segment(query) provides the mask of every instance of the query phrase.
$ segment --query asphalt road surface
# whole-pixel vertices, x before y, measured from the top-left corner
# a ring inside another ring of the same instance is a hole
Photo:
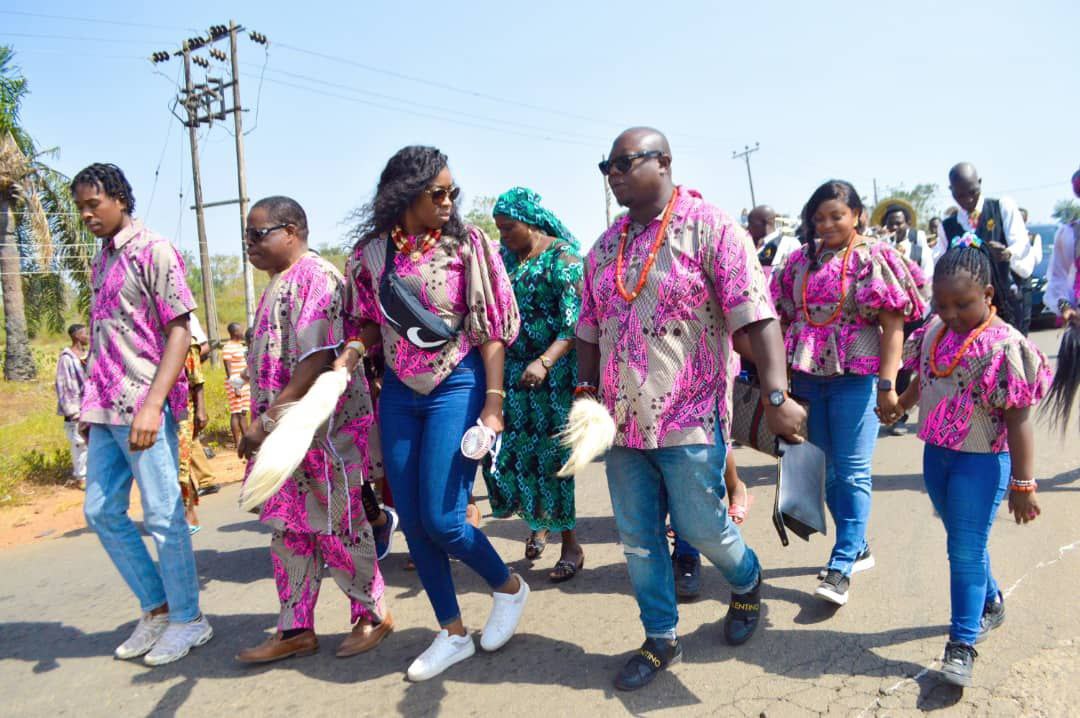
[[[201,504],[203,531],[194,538],[204,610],[216,631],[213,640],[178,663],[156,669],[112,659],[112,649],[128,636],[139,609],[93,535],[85,529],[0,553],[0,714],[14,716],[260,715],[555,716],[662,715],[697,716],[907,715],[929,711],[942,715],[1079,715],[1080,707],[1080,438],[1073,427],[1066,442],[1040,428],[1037,467],[1044,515],[1030,527],[1016,526],[1002,508],[990,540],[994,570],[1007,596],[1007,622],[979,647],[974,687],[962,692],[938,682],[935,670],[947,636],[949,602],[944,533],[921,486],[921,443],[911,436],[881,438],[875,457],[874,505],[869,534],[878,566],[853,578],[849,605],[836,610],[812,596],[816,573],[827,558],[831,540],[818,536],[782,549],[769,520],[773,471],[754,451],[736,450],[741,472],[756,500],[744,532],[765,566],[765,624],[749,644],[733,650],[724,644],[719,624],[729,593],[715,568],[705,567],[703,598],[680,609],[685,658],[643,691],[625,695],[611,688],[612,676],[643,638],[613,522],[602,467],[594,464],[578,481],[579,531],[587,555],[585,571],[570,583],[554,586],[545,577],[559,555],[556,541],[534,565],[523,559],[524,522],[486,517],[483,527],[501,553],[531,583],[533,593],[516,637],[496,654],[481,653],[427,683],[408,684],[403,671],[433,638],[434,617],[415,574],[404,570],[404,540],[398,533],[394,552],[384,564],[388,599],[398,630],[373,653],[341,660],[332,651],[349,629],[346,601],[329,578],[324,583],[316,618],[323,648],[318,655],[252,669],[232,660],[239,649],[259,642],[274,627],[277,605],[268,552],[269,535],[252,516],[237,510],[235,484]],[[478,631],[486,618],[491,598],[480,580],[461,564],[453,565],[467,627]],[[1037,335],[1041,347],[1053,356],[1060,333],[1048,330]]]

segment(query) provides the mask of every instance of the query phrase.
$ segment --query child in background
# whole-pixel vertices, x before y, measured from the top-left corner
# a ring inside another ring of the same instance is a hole
[[[229,340],[222,345],[221,356],[226,373],[225,385],[230,415],[230,427],[234,442],[238,446],[242,437],[248,430],[248,414],[250,406],[250,385],[245,374],[247,359],[247,347],[245,343],[245,333],[240,324],[234,322],[228,325]]]
[[[993,305],[992,266],[974,234],[959,237],[936,265],[933,286],[935,315],[905,343],[905,365],[916,373],[897,406],[880,417],[889,424],[919,403],[919,436],[924,442],[924,478],[930,499],[945,525],[950,568],[952,616],[942,667],[943,680],[957,686],[971,686],[976,644],[1005,620],[1004,598],[991,573],[987,546],[990,530],[999,505],[1008,489],[1008,506],[1017,523],[1028,523],[1040,515],[1033,474],[1034,440],[1030,409],[1043,398],[1051,377],[1046,357],[1017,330],[997,317]]]

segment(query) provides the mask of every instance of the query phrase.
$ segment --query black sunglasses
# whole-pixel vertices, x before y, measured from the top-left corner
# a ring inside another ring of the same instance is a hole
[[[256,229],[250,227],[246,229],[245,234],[246,238],[255,241],[260,241],[276,230],[288,227],[290,223],[283,223],[271,227]]]
[[[664,152],[657,150],[632,153],[601,161],[598,165],[600,171],[604,176],[608,176],[613,173],[621,175],[627,173],[632,167],[635,160],[645,158],[660,157],[664,156]]]
[[[424,190],[430,197],[434,204],[442,204],[448,196],[452,203],[460,196],[461,188],[455,185],[453,185],[448,188],[444,187],[431,187]]]

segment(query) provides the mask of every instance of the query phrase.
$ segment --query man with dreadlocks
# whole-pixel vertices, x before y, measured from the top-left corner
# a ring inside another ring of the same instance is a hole
[[[187,380],[183,373],[184,359],[192,340],[188,319],[196,304],[185,280],[185,266],[174,246],[133,218],[135,202],[130,184],[115,164],[93,164],[76,175],[70,188],[84,225],[103,242],[92,263],[91,344],[80,421],[90,427],[85,517],[140,603],[143,614],[130,638],[114,651],[118,659],[142,657],[149,666],[175,662],[212,638],[213,630],[199,609],[199,584],[178,481],[177,422],[187,417]],[[142,523],[156,544],[160,569],[154,564],[128,511],[132,479],[139,485],[144,517]]]

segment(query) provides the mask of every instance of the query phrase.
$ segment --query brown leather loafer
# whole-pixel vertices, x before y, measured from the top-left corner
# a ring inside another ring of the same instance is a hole
[[[394,629],[394,621],[391,613],[387,610],[381,623],[374,625],[359,622],[342,642],[336,652],[336,656],[340,658],[350,657],[373,649],[381,643]]]
[[[318,651],[318,640],[313,630],[304,632],[289,639],[283,639],[280,631],[258,646],[242,650],[236,657],[237,661],[247,664],[262,664],[276,661],[291,657],[298,657],[312,655]]]

